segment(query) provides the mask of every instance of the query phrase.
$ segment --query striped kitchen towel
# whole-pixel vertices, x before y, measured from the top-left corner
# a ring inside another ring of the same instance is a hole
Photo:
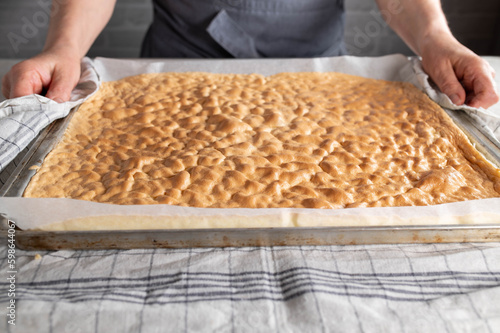
[[[2,332],[219,332],[500,332],[500,243],[470,243],[466,244],[424,244],[219,248],[156,249],[86,251],[16,251],[17,269],[15,284],[16,326],[11,326],[6,315],[0,322]],[[7,291],[11,283],[4,278],[0,282],[0,307],[6,313],[10,300]],[[1,245],[0,253],[0,269],[7,273],[7,246]]]
[[[0,103],[0,171],[4,169],[40,132],[44,128],[55,120],[66,116],[72,108],[80,104],[97,91],[100,84],[99,77],[93,66],[92,61],[88,58],[82,59],[82,74],[79,83],[72,92],[70,101],[60,104],[43,96],[35,94],[13,99],[9,99]]]

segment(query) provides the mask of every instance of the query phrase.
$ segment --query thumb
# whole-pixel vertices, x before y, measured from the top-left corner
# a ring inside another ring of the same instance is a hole
[[[465,103],[466,93],[463,87],[458,80],[455,72],[451,64],[447,63],[442,63],[433,68],[427,72],[431,78],[443,93],[446,94],[455,105],[461,105]]]
[[[72,91],[78,82],[80,75],[80,68],[78,65],[76,69],[72,68],[55,68],[53,73],[51,82],[47,90],[46,97],[51,99],[59,103],[64,102],[69,100]]]

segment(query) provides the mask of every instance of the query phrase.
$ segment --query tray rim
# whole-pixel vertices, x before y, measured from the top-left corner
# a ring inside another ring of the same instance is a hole
[[[197,232],[216,231],[220,232],[235,231],[251,231],[282,230],[286,231],[299,230],[314,230],[321,231],[325,230],[338,231],[368,231],[372,230],[383,231],[406,230],[413,230],[417,231],[424,230],[453,230],[484,229],[498,229],[500,232],[500,222],[497,224],[459,224],[437,225],[406,225],[384,226],[311,226],[279,227],[231,228],[203,228],[181,229],[139,229],[81,230],[43,230],[33,229],[25,230],[16,228],[16,233],[31,234],[42,234],[46,233],[55,234],[99,234],[108,233],[113,234],[118,233],[125,234],[148,233],[155,234],[159,232],[170,233]],[[0,237],[4,236],[6,229],[5,224],[0,225]],[[9,219],[7,220],[14,221]]]
[[[462,225],[458,228],[451,226],[399,226],[395,228],[374,226],[366,227],[294,227],[284,228],[218,229],[132,230],[121,230],[116,232],[90,231],[81,232],[75,231],[53,231],[49,232],[29,231],[20,231],[16,236],[16,247],[25,250],[59,250],[63,249],[82,250],[151,248],[208,248],[272,246],[319,246],[342,245],[397,244],[408,244],[494,242],[500,242],[500,225],[484,225],[478,226]],[[9,237],[6,230],[0,230],[0,239]]]

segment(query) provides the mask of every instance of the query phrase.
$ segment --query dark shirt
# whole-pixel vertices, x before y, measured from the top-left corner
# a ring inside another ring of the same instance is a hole
[[[144,39],[141,53],[141,57],[170,58],[252,58],[267,57],[278,58],[334,56],[345,54],[343,42],[344,24],[344,0],[175,0],[154,0],[154,19]]]

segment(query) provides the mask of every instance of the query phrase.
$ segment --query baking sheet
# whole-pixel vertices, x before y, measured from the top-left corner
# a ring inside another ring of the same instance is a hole
[[[228,228],[257,228],[262,226],[286,228],[286,227],[367,226],[445,225],[482,224],[498,223],[500,219],[500,199],[488,199],[422,207],[363,208],[334,210],[294,209],[215,209],[189,208],[165,205],[131,206],[121,206],[66,199],[0,198],[1,211],[14,220],[21,229],[64,230],[75,228],[76,222],[85,220],[87,228],[102,227],[107,230],[122,229],[147,229]],[[416,82],[415,61],[399,55],[377,58],[366,58],[350,57],[303,59],[215,60],[118,60],[98,58],[92,63],[102,81],[116,80],[128,76],[143,73],[169,71],[205,71],[223,73],[258,73],[266,75],[289,71],[334,71],[380,79]]]

